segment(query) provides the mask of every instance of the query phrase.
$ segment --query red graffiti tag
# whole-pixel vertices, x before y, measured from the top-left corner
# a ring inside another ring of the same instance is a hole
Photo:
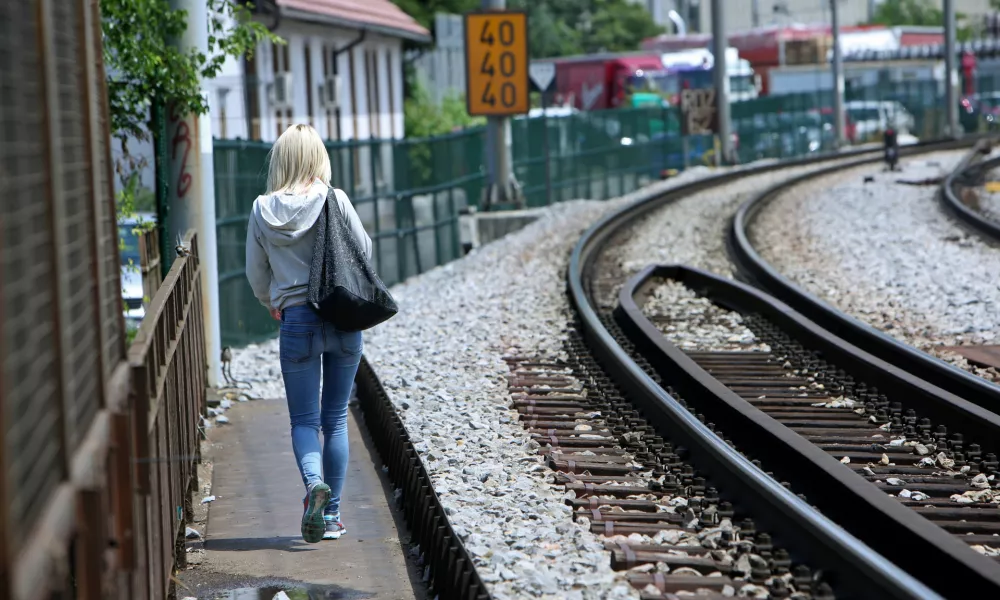
[[[176,165],[179,147],[184,143],[183,157],[180,163],[180,168],[176,182],[177,198],[184,198],[192,185],[192,176],[188,171],[188,156],[193,145],[190,136],[190,128],[186,120],[182,120],[175,107],[171,110],[170,121],[176,128],[172,140],[172,159]]]

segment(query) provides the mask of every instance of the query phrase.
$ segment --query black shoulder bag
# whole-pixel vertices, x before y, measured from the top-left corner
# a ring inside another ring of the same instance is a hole
[[[317,229],[309,280],[308,301],[316,310],[322,319],[332,324],[340,331],[359,331],[371,328],[389,319],[398,312],[398,307],[386,287],[375,272],[339,207],[334,188],[330,187],[324,208],[317,221]]]

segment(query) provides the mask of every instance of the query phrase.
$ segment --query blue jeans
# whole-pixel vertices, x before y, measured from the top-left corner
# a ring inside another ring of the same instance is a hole
[[[305,486],[322,481],[331,487],[331,498],[325,513],[338,514],[349,454],[347,427],[347,406],[363,349],[362,332],[342,332],[327,323],[308,305],[299,305],[283,309],[279,345],[281,370],[285,386],[290,419],[293,450]],[[322,448],[319,437],[321,429],[324,439]],[[322,398],[319,392],[322,373]]]

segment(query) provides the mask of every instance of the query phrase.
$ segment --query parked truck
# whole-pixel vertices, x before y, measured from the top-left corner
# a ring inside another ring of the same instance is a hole
[[[664,100],[673,101],[682,87],[704,87],[712,85],[713,54],[707,49],[692,49],[687,51],[664,53],[634,53],[602,54],[546,59],[535,62],[549,62],[555,65],[556,73],[555,81],[557,102],[584,111],[656,105]],[[757,87],[753,70],[748,61],[741,59],[734,47],[727,50],[727,70],[730,80],[731,102],[757,98]]]
[[[661,55],[654,53],[626,53],[612,54],[599,54],[538,60],[532,62],[548,62],[555,65],[556,73],[555,80],[557,103],[570,105],[581,111],[587,111],[640,106],[660,101],[641,91],[649,88],[646,84],[647,73],[662,69]],[[633,90],[637,92],[633,98]]]

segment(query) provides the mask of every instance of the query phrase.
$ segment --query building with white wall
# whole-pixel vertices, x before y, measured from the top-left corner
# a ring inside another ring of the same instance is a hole
[[[464,16],[456,14],[435,13],[434,34],[435,43],[433,48],[427,47],[411,50],[407,59],[412,63],[417,80],[435,104],[439,104],[448,96],[460,97],[465,93],[466,83],[466,73],[464,43]]]
[[[272,141],[290,124],[303,122],[314,125],[324,138],[335,141],[402,138],[405,134],[403,123],[403,41],[430,42],[430,33],[389,0],[277,0],[273,9],[276,13],[258,15],[286,44],[261,43],[251,58],[228,60],[219,76],[206,85],[212,110],[212,133],[215,138]]]

